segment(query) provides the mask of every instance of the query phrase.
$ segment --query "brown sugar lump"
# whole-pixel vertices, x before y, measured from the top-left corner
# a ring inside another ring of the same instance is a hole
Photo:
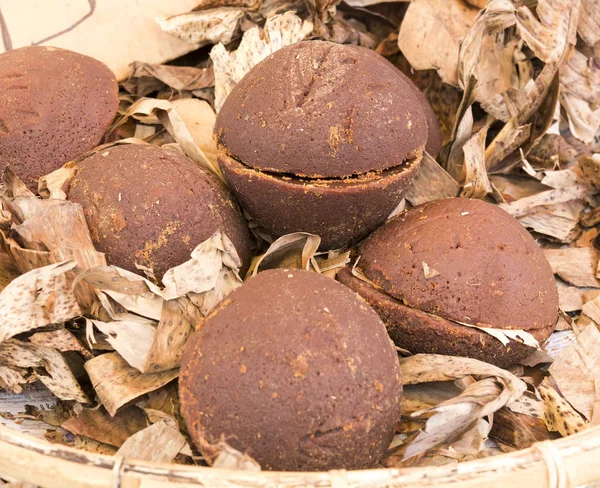
[[[209,238],[218,230],[223,231],[235,246],[245,269],[250,263],[250,238],[248,228],[239,208],[228,190],[214,177],[187,158],[172,151],[149,145],[127,144],[117,146],[101,151],[79,163],[71,182],[67,198],[82,205],[94,244],[98,250],[105,253],[109,263],[134,272],[138,271],[136,264],[153,269],[158,279],[169,269],[190,259],[190,254],[197,245]]]
[[[427,141],[425,150],[435,159],[443,147],[443,138],[437,117],[431,105],[425,96],[414,82],[406,75],[390,62],[372,50],[364,50],[369,53],[374,57],[381,61],[385,62],[391,71],[401,77],[405,81],[421,104],[427,123],[428,132],[427,137]]]
[[[365,48],[319,41],[297,43],[277,51],[253,68],[235,87],[221,109],[215,125],[219,163],[229,185],[241,204],[263,229],[275,237],[291,232],[304,231],[320,235],[323,249],[338,248],[362,238],[382,223],[398,204],[417,171],[427,139],[427,122],[420,102],[409,84],[386,60]]]
[[[386,223],[361,243],[357,252],[360,257],[357,266],[368,280],[357,278],[348,268],[338,274],[338,279],[364,297],[382,317],[395,344],[414,353],[434,353],[471,357],[501,366],[509,366],[528,356],[535,350],[516,339],[506,345],[485,331],[463,324],[486,328],[526,331],[541,343],[549,337],[555,326],[558,310],[558,296],[551,268],[534,239],[518,221],[497,206],[478,200],[451,198],[428,203],[411,209]]]
[[[9,51],[0,55],[0,171],[9,165],[31,190],[37,190],[37,179],[57,169],[65,163],[97,146],[116,113],[118,104],[118,86],[114,75],[107,66],[93,58],[69,51],[50,47],[32,46]]]
[[[428,133],[425,149],[433,158],[436,158],[441,150],[443,145],[443,138],[440,127],[439,122],[435,113],[429,102],[425,96],[413,82],[407,77],[401,71],[397,70],[399,74],[403,76],[413,89],[414,94],[419,100],[423,109],[427,121]],[[392,68],[396,69],[393,65]]]
[[[379,317],[366,303],[350,290],[331,279],[313,272],[277,269],[260,273],[228,296],[190,338],[183,354],[180,384],[181,410],[192,439],[200,449],[223,438],[235,448],[254,457],[265,470],[316,470],[369,468],[377,464],[388,447],[400,418],[402,390],[401,373],[396,352]]]

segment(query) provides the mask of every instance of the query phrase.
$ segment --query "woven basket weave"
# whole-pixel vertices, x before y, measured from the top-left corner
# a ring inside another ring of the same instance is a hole
[[[266,472],[239,471],[133,461],[91,453],[53,444],[0,426],[0,471],[3,475],[49,488],[163,488],[221,487],[274,488],[323,488],[404,487],[408,488],[431,487],[474,488],[553,488],[600,487],[600,426],[566,438],[539,443],[530,448],[516,452],[463,463],[436,467],[350,471],[335,471],[316,473]]]

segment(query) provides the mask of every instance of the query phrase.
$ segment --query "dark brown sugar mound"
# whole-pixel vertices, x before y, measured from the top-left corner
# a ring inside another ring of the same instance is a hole
[[[233,242],[245,268],[250,264],[250,240],[248,228],[239,208],[228,190],[214,177],[185,157],[172,151],[149,145],[128,144],[113,147],[97,153],[80,163],[70,185],[68,199],[82,205],[94,244],[99,251],[106,253],[108,263],[136,272],[136,264],[152,268],[159,279],[169,269],[190,259],[190,254],[196,246],[220,230]]]
[[[266,470],[308,470],[353,469],[373,467],[382,457],[390,442],[400,417],[402,391],[401,374],[397,356],[383,324],[375,312],[352,292],[333,280],[313,272],[279,269],[262,272],[228,296],[190,338],[183,355],[180,382],[180,396],[182,412],[192,438],[201,451],[206,442],[215,443],[224,437],[233,447],[250,455]]]
[[[0,170],[10,165],[31,190],[37,190],[37,179],[57,169],[62,165],[98,145],[104,133],[115,116],[118,104],[118,87],[114,74],[102,63],[90,57],[57,48],[36,46],[13,50],[0,54]]]
[[[338,229],[320,233],[325,248],[337,247],[362,238],[383,222],[400,201],[403,192],[414,177],[427,140],[427,121],[421,104],[408,82],[382,58],[363,48],[320,41],[298,42],[278,51],[253,68],[236,86],[225,102],[217,118],[215,129],[219,146],[219,161],[226,178],[242,204],[264,229],[276,236],[286,232],[303,231],[318,233],[321,229],[314,226],[315,220],[323,229],[325,221],[338,218]],[[349,192],[357,191],[355,184],[369,183],[368,190],[379,198],[368,198],[359,213],[348,210],[343,191],[310,213],[305,210],[318,197],[316,188],[343,187],[345,182]],[[253,187],[257,184],[272,188],[268,197]],[[390,176],[394,181],[389,183],[383,176]],[[281,181],[296,183],[282,186]]]
[[[356,278],[348,269],[338,275],[340,280],[361,294],[382,316],[396,344],[414,353],[423,352],[467,356],[506,366],[522,359],[533,352],[531,348],[513,340],[505,346],[497,339],[477,329],[466,327],[459,323],[491,328],[525,330],[542,343],[552,333],[557,319],[558,296],[551,268],[535,241],[519,222],[500,208],[479,200],[453,198],[436,201],[413,208],[384,225],[359,245],[360,260],[358,265],[366,277],[376,285],[377,289]]]
[[[380,61],[384,61],[392,72],[400,76],[405,81],[421,104],[427,123],[428,132],[425,150],[435,159],[443,146],[443,137],[441,131],[439,122],[433,109],[425,96],[413,81],[389,61],[376,53],[376,52],[366,48],[360,48]]]

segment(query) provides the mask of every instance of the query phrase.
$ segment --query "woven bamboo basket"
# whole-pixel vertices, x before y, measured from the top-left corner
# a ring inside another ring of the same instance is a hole
[[[436,467],[317,472],[256,472],[131,461],[121,458],[95,454],[67,447],[55,445],[40,439],[0,426],[0,474],[47,488],[79,487],[84,488],[165,488],[218,487],[297,488],[430,487],[476,488],[487,487],[567,488],[600,487],[600,426],[566,438],[536,444],[530,448],[515,452],[463,463]]]

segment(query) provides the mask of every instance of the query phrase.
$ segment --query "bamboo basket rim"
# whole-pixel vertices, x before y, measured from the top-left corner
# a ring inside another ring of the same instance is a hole
[[[257,472],[128,460],[119,457],[97,454],[49,442],[0,425],[0,475],[50,488],[69,486],[97,488],[156,488],[160,487],[187,488],[199,486],[210,487],[311,487],[328,488],[391,487],[481,487],[490,482],[494,486],[566,488],[600,486],[600,425],[558,440],[540,442],[527,449],[462,463],[433,467],[401,468],[385,468],[353,471],[337,470],[326,472]]]

